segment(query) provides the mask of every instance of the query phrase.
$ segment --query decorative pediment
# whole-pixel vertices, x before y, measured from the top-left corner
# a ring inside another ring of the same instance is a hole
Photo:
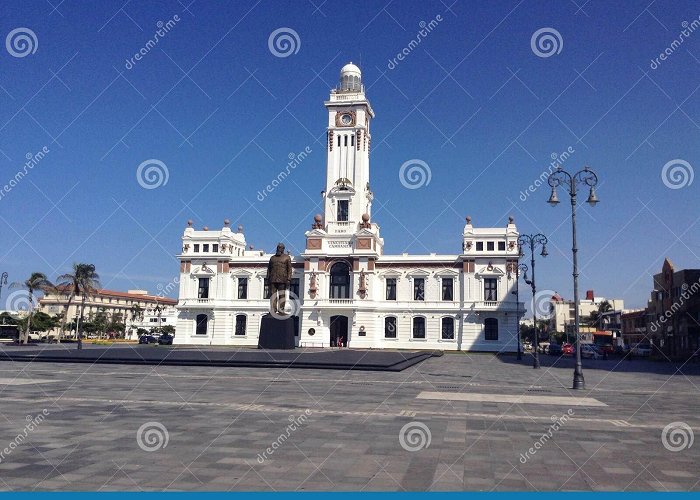
[[[456,271],[452,269],[442,269],[444,270],[437,271],[436,274],[437,277],[455,277],[459,275],[460,274]]]
[[[389,269],[379,274],[379,278],[383,280],[387,278],[393,278],[400,279],[402,275],[402,273],[396,270],[392,269]]]
[[[191,275],[197,277],[210,277],[216,274],[215,270],[207,265],[206,263],[201,264],[203,265],[193,267]]]
[[[409,271],[406,275],[410,278],[422,278],[429,277],[430,273],[424,270],[420,269],[415,269],[417,270]]]
[[[476,277],[501,277],[505,275],[504,271],[497,267],[491,264],[481,267],[476,273]]]
[[[237,278],[245,278],[253,276],[253,273],[243,269],[241,269],[231,273],[232,277]]]

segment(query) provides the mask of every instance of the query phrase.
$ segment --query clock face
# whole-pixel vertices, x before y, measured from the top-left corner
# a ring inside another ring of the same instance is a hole
[[[341,123],[344,125],[351,125],[353,120],[351,115],[346,113],[341,115]]]

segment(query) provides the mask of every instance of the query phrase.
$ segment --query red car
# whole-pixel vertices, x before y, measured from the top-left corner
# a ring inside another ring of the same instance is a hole
[[[562,346],[562,354],[565,355],[573,355],[574,353],[574,346],[570,343],[564,343]]]

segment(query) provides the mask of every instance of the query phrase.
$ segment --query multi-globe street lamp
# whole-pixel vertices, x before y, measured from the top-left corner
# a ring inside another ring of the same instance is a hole
[[[532,307],[534,330],[534,340],[533,347],[534,353],[533,366],[534,370],[540,368],[539,353],[539,333],[537,327],[537,313],[535,304],[536,300],[535,265],[535,248],[541,245],[542,249],[540,255],[545,258],[548,254],[546,247],[548,240],[543,234],[539,233],[533,235],[523,234],[519,236],[518,240],[519,250],[519,257],[524,257],[523,246],[529,246],[531,254],[531,265],[532,279],[528,280],[526,271],[524,277],[526,284],[530,285],[532,292]]]
[[[578,249],[577,244],[576,221],[577,189],[578,184],[590,187],[587,203],[594,207],[599,201],[596,195],[595,188],[598,182],[598,176],[587,166],[583,169],[572,175],[560,167],[548,177],[548,182],[552,189],[548,203],[552,206],[556,206],[559,202],[557,194],[557,188],[562,185],[570,196],[571,202],[573,273],[575,312],[576,359],[573,382],[573,389],[585,389],[585,383],[582,369],[581,356],[580,327],[578,277],[579,276],[577,258]]]
[[[521,343],[520,315],[519,306],[519,276],[522,271],[526,279],[527,277],[528,268],[526,264],[522,263],[517,265],[514,269],[515,273],[516,285],[516,291],[511,293],[513,293],[516,295],[516,315],[517,337],[517,360],[522,360]]]

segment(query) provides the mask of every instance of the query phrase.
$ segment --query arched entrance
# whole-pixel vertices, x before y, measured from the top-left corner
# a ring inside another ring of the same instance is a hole
[[[330,346],[333,347],[347,346],[349,334],[348,321],[348,316],[336,315],[330,317]]]

